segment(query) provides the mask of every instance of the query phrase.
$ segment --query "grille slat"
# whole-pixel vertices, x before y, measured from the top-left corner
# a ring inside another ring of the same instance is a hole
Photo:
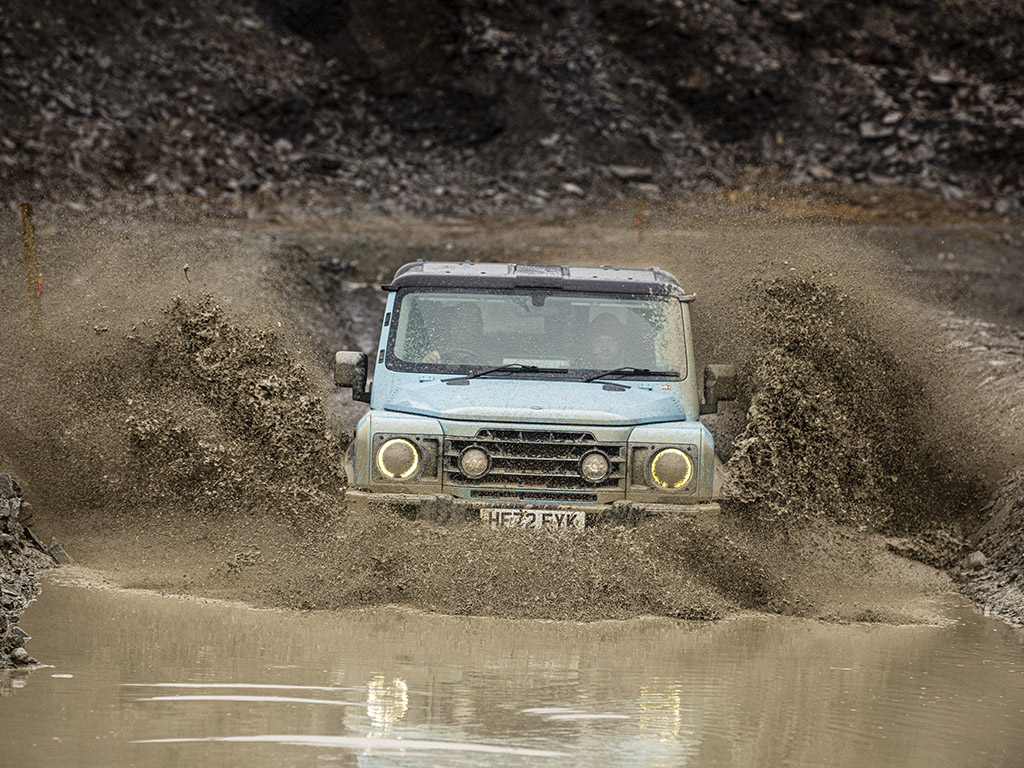
[[[557,462],[578,464],[579,460],[588,451],[583,451],[579,457],[565,457],[526,455],[517,455],[498,453],[487,450],[493,462],[494,461],[510,460],[515,461],[544,462]],[[462,451],[446,452],[445,458],[456,463],[461,452]],[[609,460],[611,464],[623,463],[624,459],[620,457],[612,456],[608,456]],[[477,442],[471,442],[469,445],[479,446],[487,449],[487,446],[482,446]],[[587,446],[589,451],[594,446]]]
[[[486,489],[483,493],[490,496],[498,495],[498,489],[507,489],[501,495],[511,494],[517,498],[527,499],[541,492],[549,492],[580,500],[588,500],[596,491],[623,488],[625,480],[625,445],[620,443],[599,443],[591,433],[578,431],[561,432],[549,430],[482,429],[473,437],[448,438],[444,442],[444,483]],[[461,474],[458,465],[458,456],[471,445],[483,448],[492,458],[492,467],[484,478],[472,480]],[[612,472],[600,483],[589,483],[580,475],[579,460],[591,450],[600,450],[609,460]],[[586,499],[572,495],[574,491],[581,492]]]
[[[535,478],[565,478],[567,473],[541,472],[496,469],[492,469],[488,472],[487,477],[497,476],[513,478],[520,478],[524,477]],[[609,479],[621,479],[624,475],[610,472]]]
[[[576,445],[582,447],[586,447],[593,442],[583,442],[575,440],[563,441],[542,438],[535,440],[515,439],[505,440],[493,438],[482,438],[476,437],[473,441],[481,445],[487,445],[491,444],[505,446],[511,446],[522,445],[527,446],[548,445],[562,447]]]
[[[539,490],[476,489],[472,489],[469,497],[476,499],[513,499],[521,501],[595,503],[597,499],[597,493]]]

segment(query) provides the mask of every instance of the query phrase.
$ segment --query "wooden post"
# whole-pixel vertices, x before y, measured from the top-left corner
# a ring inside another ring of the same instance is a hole
[[[24,259],[26,274],[27,285],[30,301],[32,321],[37,324],[41,321],[41,314],[42,275],[37,262],[35,247],[35,236],[33,220],[34,203],[20,203],[20,208],[22,224],[24,249],[25,254]]]

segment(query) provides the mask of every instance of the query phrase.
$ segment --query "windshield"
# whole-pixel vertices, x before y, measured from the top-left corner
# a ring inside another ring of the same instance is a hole
[[[678,299],[605,294],[553,293],[535,290],[512,292],[461,291],[445,290],[400,291],[396,300],[387,354],[391,370],[463,374],[498,366],[511,367],[498,375],[541,377],[577,377],[620,368],[646,369],[615,374],[629,379],[681,379],[687,376],[681,307]]]

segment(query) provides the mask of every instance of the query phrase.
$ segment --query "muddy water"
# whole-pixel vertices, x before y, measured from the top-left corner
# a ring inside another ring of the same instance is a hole
[[[696,624],[651,619],[586,625],[430,616],[382,608],[328,615],[277,612],[51,582],[23,619],[33,653],[54,666],[5,680],[0,701],[4,766],[144,766],[473,765],[821,766],[1011,766],[1024,760],[1024,637],[958,603],[940,607],[952,620],[944,626],[836,625],[759,616]]]

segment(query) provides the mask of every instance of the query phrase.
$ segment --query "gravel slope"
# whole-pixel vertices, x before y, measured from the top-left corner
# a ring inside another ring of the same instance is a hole
[[[588,0],[534,4],[493,0],[421,1],[226,0],[215,4],[178,0],[78,3],[71,0],[7,1],[0,20],[0,185],[3,196],[86,203],[129,192],[132,206],[203,206],[242,215],[279,200],[328,210],[363,205],[394,212],[447,213],[567,208],[618,198],[658,198],[762,185],[896,185],[930,190],[951,201],[980,196],[973,204],[1003,213],[1020,209],[1024,184],[1024,83],[1018,69],[1024,46],[1024,5],[993,0],[920,0],[818,3],[811,0],[704,0],[684,3],[649,0]]]

